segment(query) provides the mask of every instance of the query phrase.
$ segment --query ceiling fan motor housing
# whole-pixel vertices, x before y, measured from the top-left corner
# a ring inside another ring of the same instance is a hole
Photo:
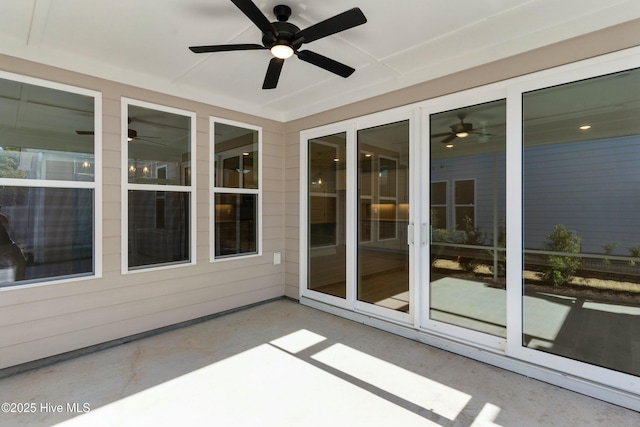
[[[274,13],[278,20],[278,21],[272,23],[278,33],[277,39],[270,33],[263,33],[262,42],[265,47],[269,49],[275,45],[282,44],[287,45],[293,48],[293,43],[295,40],[295,36],[301,29],[295,25],[288,22],[287,21],[291,14],[291,9],[285,5],[279,5],[274,7]]]
[[[205,53],[269,49],[273,56],[269,62],[262,89],[275,89],[285,60],[295,54],[298,59],[323,69],[344,78],[349,77],[356,69],[310,50],[298,50],[303,44],[315,41],[366,23],[367,19],[359,8],[355,7],[339,14],[312,25],[302,30],[295,25],[287,22],[292,12],[291,7],[281,4],[274,7],[273,12],[277,19],[277,22],[270,22],[253,0],[231,0],[231,2],[255,24],[262,33],[261,44],[247,43],[218,45],[190,46],[190,50],[195,53]]]
[[[468,132],[472,131],[474,126],[470,123],[460,123],[450,126],[451,130],[452,128],[453,133]]]
[[[292,11],[290,7],[285,5],[276,5],[273,10],[274,14],[278,20],[279,21],[287,21],[288,19],[291,15]]]

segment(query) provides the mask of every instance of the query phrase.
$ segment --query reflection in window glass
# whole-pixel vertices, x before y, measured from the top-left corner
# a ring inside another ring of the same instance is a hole
[[[346,134],[345,132],[308,140],[308,203],[309,209],[308,216],[308,289],[343,298],[346,297],[346,189],[345,183],[346,159]]]
[[[214,126],[215,134],[215,173],[215,186],[229,188],[245,188],[258,189],[258,131],[223,123],[216,122]]]
[[[506,100],[500,100],[430,115],[431,187],[430,201],[431,241],[430,318],[438,321],[506,338],[506,285],[505,281],[506,245],[505,229],[506,209]],[[452,194],[448,197],[447,182],[452,182]]]
[[[410,311],[409,290],[409,249],[406,232],[399,232],[407,230],[409,213],[409,166],[410,124],[408,120],[357,130],[357,151],[361,154],[358,175],[358,188],[371,189],[370,194],[361,194],[357,216],[360,235],[358,240],[357,257],[358,280],[357,285],[357,299],[361,301],[405,313]]]
[[[475,180],[456,180],[454,184],[455,200],[455,225],[457,230],[467,231],[475,227]]]
[[[245,126],[216,121],[212,122],[213,143],[213,217],[215,222],[212,245],[214,249],[213,258],[220,259],[260,253],[259,238],[259,206],[259,158],[260,130]]]
[[[95,150],[94,119],[96,97],[0,78],[0,120],[2,127],[0,138],[0,286],[90,275],[94,273],[95,262],[94,241],[95,177],[96,171],[94,154]],[[27,185],[24,180],[39,180],[44,186]]]
[[[30,281],[92,274],[94,265],[93,252],[94,236],[93,232],[94,220],[94,191],[90,189],[73,189],[0,186],[0,286],[23,281]]]
[[[2,137],[0,141],[0,178],[14,178],[46,180],[94,181],[94,101],[93,97],[0,78],[0,101],[2,101]]]
[[[385,198],[395,198],[397,190],[396,186],[397,176],[397,159],[391,159],[380,156],[379,161],[378,181],[379,189],[378,196]]]
[[[215,252],[216,257],[220,257],[243,254],[255,254],[257,251],[257,195],[249,194],[217,193],[215,196],[215,227],[216,245]]]
[[[475,184],[474,180],[455,180],[455,203],[458,205],[473,205],[475,201]]]
[[[191,177],[192,123],[194,117],[187,113],[160,106],[154,109],[152,105],[132,101],[126,105],[127,117],[127,134],[122,136],[126,139],[127,161],[126,170],[128,186],[127,208],[128,212],[128,237],[126,251],[128,258],[126,264],[129,270],[166,265],[191,263],[192,214],[191,209],[193,185]]]
[[[190,123],[191,117],[143,107],[135,105],[128,105],[128,161],[127,170],[129,183],[190,186],[190,162],[191,158]]]
[[[188,262],[190,258],[189,251],[189,220],[190,194],[181,192],[147,191],[128,191],[128,216],[129,238],[128,259],[130,268],[168,263]]]
[[[448,226],[447,213],[447,181],[443,182],[432,182],[430,188],[431,188],[430,219],[432,230],[446,230]]]
[[[640,179],[640,126],[638,106],[640,102],[640,69],[623,72],[534,91],[523,94],[523,228],[524,258],[523,345],[528,347],[639,376],[637,337],[640,326],[640,234],[638,230],[640,198],[637,190]]]

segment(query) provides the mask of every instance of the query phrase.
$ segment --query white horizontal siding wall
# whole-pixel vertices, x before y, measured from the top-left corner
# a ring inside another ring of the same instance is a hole
[[[101,154],[103,159],[103,242],[103,273],[102,278],[0,289],[0,369],[231,309],[283,295],[285,287],[284,265],[273,266],[273,253],[284,251],[284,124],[207,105],[8,57],[1,57],[3,69],[19,74],[26,74],[43,79],[91,89],[103,93],[103,149]],[[121,270],[121,228],[121,145],[120,128],[121,97],[129,98],[196,112],[197,145],[194,157],[197,164],[196,255],[196,264],[167,269],[122,275]],[[209,258],[209,116],[218,117],[263,127],[263,256],[210,263]]]

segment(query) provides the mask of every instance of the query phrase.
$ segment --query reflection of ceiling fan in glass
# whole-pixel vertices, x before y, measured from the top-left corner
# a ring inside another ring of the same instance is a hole
[[[465,138],[472,134],[480,135],[477,142],[488,142],[490,137],[494,135],[486,131],[486,120],[482,124],[482,130],[480,131],[474,130],[473,123],[464,122],[467,113],[460,113],[456,116],[460,119],[460,123],[456,123],[450,126],[451,131],[431,135],[432,138],[436,138],[444,136],[446,137],[439,142],[445,144],[449,144],[456,138]]]
[[[130,142],[134,140],[137,140],[158,145],[165,146],[167,145],[156,141],[152,141],[151,139],[161,139],[161,137],[153,136],[139,135],[135,129],[128,128],[128,141]],[[94,135],[95,133],[94,131],[76,130],[77,135]],[[134,120],[131,118],[128,119],[128,125]]]

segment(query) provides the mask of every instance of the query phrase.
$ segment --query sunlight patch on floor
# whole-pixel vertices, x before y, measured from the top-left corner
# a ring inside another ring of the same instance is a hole
[[[409,304],[409,293],[410,292],[406,291],[381,300],[374,303],[377,304],[376,305],[394,310],[398,310],[408,306]]]
[[[500,408],[487,402],[479,414],[471,425],[471,427],[501,427],[493,422],[497,417],[500,411]]]
[[[301,330],[295,332],[271,341],[270,344],[271,344],[288,352],[295,354],[327,339],[322,336],[302,328]]]
[[[397,425],[436,427],[436,423],[304,361],[267,343],[257,347],[117,401],[56,425],[60,427],[89,426],[161,426],[194,425],[282,426],[286,425],[315,426],[342,425],[347,419],[350,426]],[[379,375],[393,375],[389,372]],[[421,391],[429,393],[428,389]]]
[[[311,357],[331,367],[397,396],[405,400],[454,421],[471,399],[470,395],[424,377],[402,368],[354,349],[342,344],[335,344]]]

